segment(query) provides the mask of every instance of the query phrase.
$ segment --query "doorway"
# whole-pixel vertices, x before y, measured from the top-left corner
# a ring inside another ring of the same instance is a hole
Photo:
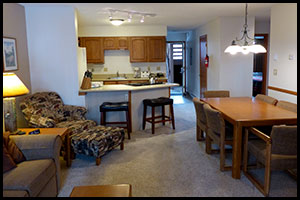
[[[203,94],[207,89],[207,70],[205,66],[205,58],[207,54],[207,35],[201,35],[199,41],[199,48],[200,56],[199,54],[200,62],[200,81],[200,98],[202,98],[204,97]]]
[[[186,48],[185,41],[168,41],[167,44],[167,74],[168,82],[174,83],[178,83],[180,85],[177,87],[172,87],[170,91],[171,95],[186,95],[186,63],[185,65],[186,59]]]
[[[254,54],[253,59],[253,85],[252,96],[254,97],[258,94],[266,94],[266,88],[267,66],[268,54],[266,53],[257,53],[259,54]],[[260,44],[265,47],[268,53],[268,34],[255,34],[254,38],[256,44]]]

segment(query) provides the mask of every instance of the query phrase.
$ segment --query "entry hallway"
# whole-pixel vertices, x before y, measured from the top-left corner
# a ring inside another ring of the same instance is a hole
[[[62,163],[62,188],[58,196],[63,197],[69,196],[74,186],[85,185],[99,185],[128,183],[132,185],[132,196],[135,197],[264,197],[250,182],[242,173],[239,180],[231,178],[231,171],[223,172],[219,171],[219,154],[209,155],[205,153],[205,142],[196,142],[196,127],[194,106],[191,100],[180,96],[171,96],[174,98],[175,130],[167,123],[165,127],[158,125],[153,136],[151,130],[150,124],[147,124],[145,131],[138,131],[131,134],[131,140],[125,139],[125,147],[123,151],[118,148],[103,156],[100,165],[96,167],[94,158],[82,155],[77,155],[70,168],[66,168],[64,160]],[[284,172],[272,172],[270,192],[270,197],[297,197],[297,182]],[[258,175],[263,178],[263,171],[259,171]],[[227,160],[229,165],[231,161],[229,154],[229,160]]]

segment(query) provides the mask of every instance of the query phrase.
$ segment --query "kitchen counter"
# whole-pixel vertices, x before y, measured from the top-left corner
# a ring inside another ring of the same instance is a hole
[[[140,86],[132,86],[123,84],[111,85],[104,85],[100,87],[96,88],[86,89],[81,89],[80,88],[79,93],[86,93],[99,92],[103,92],[122,91],[133,91],[144,90],[148,90],[162,88],[168,88],[178,86],[180,85],[176,83],[165,83],[163,84],[146,85]]]
[[[178,86],[180,85],[176,83],[165,83],[163,84],[146,85],[138,86],[134,86],[122,84],[104,85],[98,88],[84,89],[79,89],[79,95],[84,95],[87,111],[86,117],[97,122],[97,124],[100,124],[101,117],[100,116],[99,107],[102,103],[107,102],[118,102],[127,101],[129,104],[129,109],[131,113],[131,123],[132,131],[142,130],[143,103],[143,99],[147,99],[163,97],[170,97],[170,88]],[[126,121],[125,112],[109,112],[106,117],[107,121]],[[157,115],[161,115],[161,107],[157,110],[156,108]],[[166,106],[165,113],[169,113],[169,106]],[[151,109],[147,109],[147,115],[151,115]],[[148,122],[145,129],[151,128]],[[156,124],[155,127],[161,126],[161,124]]]
[[[92,80],[93,82],[98,81],[133,81],[148,80],[150,79],[146,77],[144,78],[137,78],[129,77],[125,79],[121,79],[105,78],[93,78]],[[162,78],[157,78],[158,81],[163,80],[167,80],[167,78],[165,77],[160,77]]]

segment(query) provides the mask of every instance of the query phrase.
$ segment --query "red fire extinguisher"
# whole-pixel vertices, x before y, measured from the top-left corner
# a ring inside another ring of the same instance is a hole
[[[208,55],[206,55],[205,60],[205,67],[208,68],[209,64],[209,59]]]

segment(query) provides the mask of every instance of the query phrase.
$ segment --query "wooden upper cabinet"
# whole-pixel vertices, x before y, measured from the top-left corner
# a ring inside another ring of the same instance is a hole
[[[104,63],[104,55],[103,42],[103,38],[99,37],[81,37],[80,40],[80,46],[82,47],[86,47],[86,51],[87,63]]]
[[[129,43],[130,53],[130,62],[147,62],[147,37],[130,37]]]
[[[127,50],[128,48],[128,38],[126,37],[104,37],[104,50]]]
[[[166,54],[166,41],[165,37],[149,37],[147,38],[148,48],[148,62],[165,62]]]

